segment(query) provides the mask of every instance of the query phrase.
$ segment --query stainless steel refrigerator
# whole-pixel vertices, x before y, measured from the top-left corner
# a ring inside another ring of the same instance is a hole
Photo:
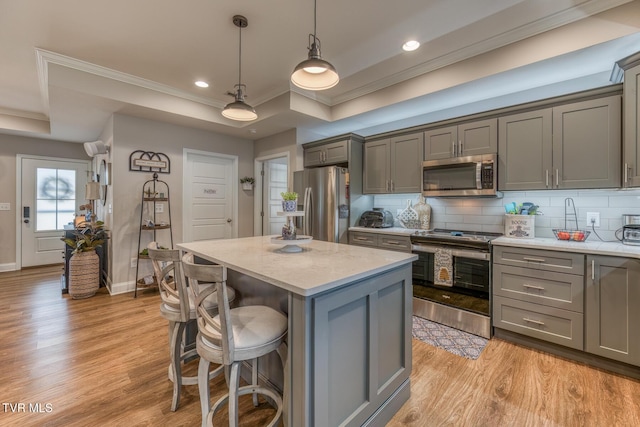
[[[294,172],[293,183],[293,190],[298,193],[298,209],[306,212],[297,222],[298,234],[309,235],[318,240],[340,243],[348,243],[348,229],[364,210],[370,209],[372,204],[372,197],[361,195],[361,180],[357,176],[354,183],[350,178],[348,169],[334,166],[329,167],[311,168],[302,171]]]

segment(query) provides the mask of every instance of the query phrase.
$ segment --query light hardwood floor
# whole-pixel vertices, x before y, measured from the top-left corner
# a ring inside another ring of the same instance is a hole
[[[96,296],[86,300],[73,300],[59,293],[60,266],[0,273],[0,401],[0,426],[199,426],[200,416],[197,386],[184,386],[180,408],[175,412],[169,411],[172,389],[167,377],[168,353],[166,321],[159,315],[158,294],[145,294],[134,300],[130,294],[111,297],[102,288]],[[640,426],[640,382],[493,338],[476,361],[468,360],[414,340],[411,398],[394,417],[388,426]],[[254,410],[247,395],[241,404],[241,424],[245,426],[262,425],[274,413],[266,403]],[[219,377],[211,386],[214,400],[224,392],[224,381]],[[214,420],[224,426],[227,416],[223,410]]]

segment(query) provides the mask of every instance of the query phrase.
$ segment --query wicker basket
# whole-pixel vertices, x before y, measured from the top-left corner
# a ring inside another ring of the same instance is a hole
[[[69,261],[69,287],[68,291],[70,296],[74,299],[81,299],[88,298],[94,295],[99,288],[99,255],[93,250],[85,252],[78,252],[73,255]]]

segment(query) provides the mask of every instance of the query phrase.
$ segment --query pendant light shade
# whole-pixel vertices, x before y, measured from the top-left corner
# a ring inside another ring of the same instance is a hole
[[[227,93],[235,98],[234,102],[227,104],[222,111],[223,116],[229,119],[240,121],[251,121],[257,119],[257,114],[254,108],[244,101],[246,86],[241,83],[241,50],[242,46],[241,35],[242,28],[246,28],[248,25],[248,19],[240,15],[235,15],[231,21],[239,28],[239,68],[238,84],[235,85],[236,91]]]
[[[316,36],[316,26],[317,22],[316,13],[316,1],[314,0],[314,33],[309,35],[308,58],[296,66],[291,76],[291,80],[293,84],[301,88],[309,90],[324,90],[335,86],[339,81],[339,76],[332,64],[327,61],[322,59],[320,41]]]
[[[257,119],[257,114],[254,108],[246,103],[245,104],[244,98],[243,89],[244,85],[239,84],[234,86],[238,89],[233,93],[229,94],[235,97],[235,101],[226,105],[222,111],[223,116],[229,119],[240,121],[251,121]]]

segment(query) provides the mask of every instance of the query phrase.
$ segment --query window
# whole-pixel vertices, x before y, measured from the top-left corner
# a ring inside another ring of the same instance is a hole
[[[37,168],[36,177],[36,231],[47,231],[62,230],[64,225],[73,221],[76,205],[76,170],[44,168]]]

